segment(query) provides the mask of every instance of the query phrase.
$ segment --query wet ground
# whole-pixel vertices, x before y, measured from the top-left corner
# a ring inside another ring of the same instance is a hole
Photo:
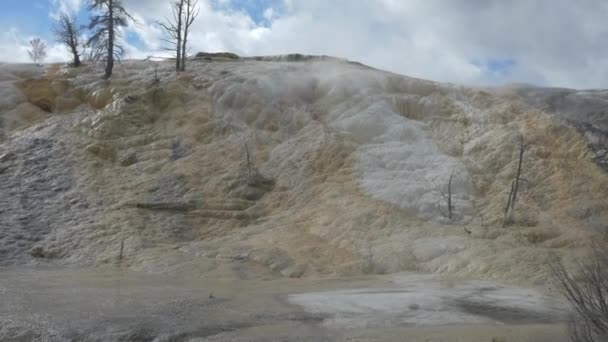
[[[559,300],[546,297],[537,291],[487,282],[448,280],[428,275],[406,274],[387,276],[340,279],[293,279],[239,280],[219,275],[191,276],[166,276],[135,273],[110,268],[102,270],[52,269],[0,270],[0,341],[298,341],[565,341],[562,324],[564,309]]]

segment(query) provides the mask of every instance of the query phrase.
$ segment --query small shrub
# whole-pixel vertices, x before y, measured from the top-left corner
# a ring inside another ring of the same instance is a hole
[[[608,251],[605,244],[594,247],[590,257],[583,261],[576,263],[574,274],[568,271],[562,262],[552,265],[553,272],[563,294],[574,310],[568,326],[572,342],[599,342],[608,340]]]
[[[35,64],[39,64],[42,63],[47,56],[47,52],[46,51],[47,47],[45,42],[44,42],[39,38],[35,38],[29,42],[31,46],[31,50],[27,50],[30,58]]]

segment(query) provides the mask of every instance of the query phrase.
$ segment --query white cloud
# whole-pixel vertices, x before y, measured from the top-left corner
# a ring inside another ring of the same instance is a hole
[[[53,9],[50,14],[50,18],[57,19],[60,14],[64,13],[69,14],[74,14],[78,13],[80,9],[82,4],[82,0],[50,0],[51,6]]]
[[[274,10],[271,6],[264,11],[263,15],[266,20],[271,21],[273,18],[274,20],[275,14]]]
[[[607,3],[589,0],[574,2],[570,0],[515,0],[511,1],[489,0],[485,1],[465,0],[444,1],[438,0],[370,0],[364,1],[284,0],[281,7],[285,10],[278,15],[271,6],[261,14],[271,23],[265,27],[257,25],[245,12],[226,9],[226,2],[214,7],[210,0],[201,0],[201,15],[193,29],[192,44],[194,51],[230,50],[242,54],[280,54],[294,52],[330,55],[352,59],[377,67],[422,78],[462,83],[526,82],[575,87],[608,87],[608,45],[604,44],[608,37],[608,26],[603,24],[608,12]],[[161,0],[126,0],[130,9],[152,20],[160,18],[165,12]],[[514,60],[506,72],[485,69],[474,61]],[[142,37],[159,35],[141,33]]]
[[[15,63],[30,62],[28,51],[30,47],[29,41],[36,37],[27,35],[22,32],[17,28],[13,27],[0,35],[0,54],[2,62],[11,62]],[[47,57],[44,62],[61,62],[69,60],[69,56],[68,52],[64,46],[57,43],[44,41],[47,45]]]
[[[259,25],[247,13],[233,7],[236,2],[228,0],[199,0],[201,12],[191,34],[192,52],[226,50],[245,55],[299,53],[322,54],[348,58],[376,67],[413,76],[441,81],[475,84],[488,83],[526,82],[571,87],[608,87],[608,26],[604,22],[608,15],[608,2],[592,0],[483,0],[360,0],[276,0],[272,2],[260,1],[259,17],[267,19]],[[155,22],[170,13],[168,0],[122,0],[140,24],[129,27],[129,33],[139,36],[141,43],[128,46],[130,56],[144,56],[160,53],[162,33]],[[59,9],[77,9],[79,0],[50,0]],[[491,70],[494,61],[508,60],[508,70]],[[6,59],[5,54],[0,51],[0,59]],[[1,44],[9,44],[3,37]]]

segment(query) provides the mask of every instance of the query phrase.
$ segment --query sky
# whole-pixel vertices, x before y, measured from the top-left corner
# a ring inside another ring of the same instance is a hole
[[[357,61],[374,67],[424,79],[470,85],[496,85],[517,83],[576,88],[608,88],[608,0],[305,0],[199,0],[200,14],[191,32],[191,51],[228,51],[243,55],[269,55],[295,53],[328,55]],[[50,30],[54,19],[63,12],[76,15],[81,23],[86,24],[88,14],[81,0],[0,0],[0,62],[28,62],[28,41],[37,36],[49,45],[47,62],[66,61],[69,57],[66,49],[54,40]],[[126,8],[136,19],[125,31],[126,58],[143,58],[163,55],[162,46],[163,33],[157,23],[170,13],[170,0],[122,0]]]

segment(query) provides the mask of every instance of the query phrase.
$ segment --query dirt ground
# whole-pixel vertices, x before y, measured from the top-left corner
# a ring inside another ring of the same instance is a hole
[[[303,341],[462,341],[473,342],[566,341],[563,321],[563,306],[558,299],[549,298],[534,290],[487,283],[443,279],[428,275],[406,274],[354,278],[294,279],[261,278],[246,280],[233,277],[229,270],[199,276],[142,274],[109,267],[101,270],[63,269],[2,269],[0,273],[0,341]]]

